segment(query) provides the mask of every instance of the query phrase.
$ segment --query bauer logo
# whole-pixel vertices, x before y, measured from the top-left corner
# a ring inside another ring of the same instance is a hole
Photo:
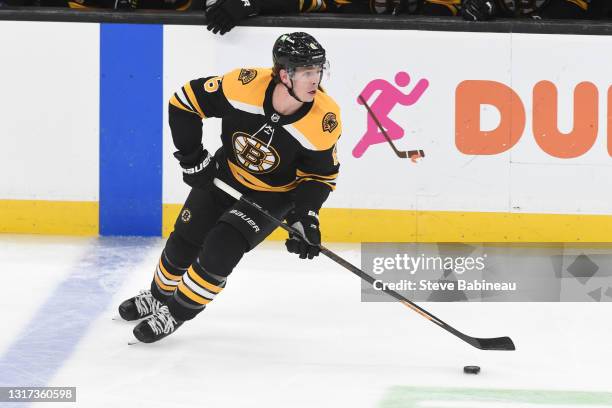
[[[235,215],[240,218],[248,224],[253,229],[255,233],[258,233],[260,230],[259,226],[257,225],[255,221],[242,212],[238,210],[232,209],[229,213]]]

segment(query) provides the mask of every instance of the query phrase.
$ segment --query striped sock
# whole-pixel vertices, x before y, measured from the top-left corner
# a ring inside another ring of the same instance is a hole
[[[165,251],[164,251],[156,268],[153,281],[151,286],[153,295],[160,300],[156,294],[160,294],[163,299],[172,296],[180,282],[187,269],[178,267],[169,261]]]
[[[191,318],[201,311],[214,299],[216,295],[222,291],[226,284],[226,278],[207,272],[201,265],[198,258],[182,277],[181,282],[177,285],[178,290],[174,292],[172,300],[183,309],[185,313],[180,313],[184,320]]]

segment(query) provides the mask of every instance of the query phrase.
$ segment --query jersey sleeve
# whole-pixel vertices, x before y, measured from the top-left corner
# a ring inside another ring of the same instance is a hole
[[[295,190],[294,197],[295,205],[297,212],[301,209],[319,211],[331,192],[336,189],[336,180],[338,176],[340,166],[337,156],[337,143],[330,148],[322,151],[305,150],[297,167],[296,174],[298,181],[298,185]]]
[[[222,91],[222,77],[214,76],[192,80],[173,93],[169,101],[169,123],[174,143],[176,147],[183,155],[187,155],[198,149],[202,141],[202,120],[211,117],[223,118],[233,109]]]

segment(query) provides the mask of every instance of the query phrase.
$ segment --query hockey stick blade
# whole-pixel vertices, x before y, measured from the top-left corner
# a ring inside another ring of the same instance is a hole
[[[443,329],[475,347],[484,350],[515,350],[515,346],[509,337],[489,338],[477,338],[469,336],[459,331],[441,320],[394,290],[383,288],[382,291],[388,295],[396,299],[401,303]],[[236,199],[245,203],[255,208],[269,220],[286,231],[305,240],[304,236],[297,230],[278,219],[269,213],[259,205],[248,198],[235,189],[219,179],[215,178],[213,182],[217,187]],[[375,279],[360,269],[333,252],[322,245],[318,245],[321,253],[370,284],[374,283]]]
[[[511,351],[516,350],[515,346],[513,342],[510,337],[484,338],[475,338],[467,336],[468,338],[464,340],[472,345],[477,348],[483,350],[502,350]]]

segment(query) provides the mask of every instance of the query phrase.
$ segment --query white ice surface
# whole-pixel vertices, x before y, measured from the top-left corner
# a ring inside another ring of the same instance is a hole
[[[281,243],[267,243],[246,255],[229,280],[227,287],[199,317],[183,325],[176,333],[158,343],[127,346],[133,323],[112,320],[119,302],[149,285],[164,240],[146,240],[138,251],[138,262],[112,266],[113,258],[100,264],[118,268],[119,285],[103,284],[112,298],[103,312],[96,315],[70,355],[58,365],[47,386],[77,386],[77,403],[52,403],[53,407],[288,407],[377,407],[393,386],[595,391],[612,392],[611,303],[426,303],[423,307],[458,329],[476,337],[511,336],[518,348],[515,352],[481,351],[473,348],[398,303],[361,303],[359,278],[322,256],[312,261],[303,261],[286,253]],[[74,274],[84,253],[97,251],[98,239],[24,237],[0,235],[0,267],[5,285],[0,301],[1,334],[0,349],[4,357],[19,360],[20,356],[6,356],[10,344],[22,336],[22,330],[61,281]],[[329,245],[337,253],[359,266],[359,246]],[[120,239],[112,248],[122,262],[135,253],[134,246],[123,248]],[[463,365],[480,365],[483,371],[477,376],[462,374]],[[104,274],[93,267],[87,273]],[[73,310],[69,312],[87,314],[87,310]]]

